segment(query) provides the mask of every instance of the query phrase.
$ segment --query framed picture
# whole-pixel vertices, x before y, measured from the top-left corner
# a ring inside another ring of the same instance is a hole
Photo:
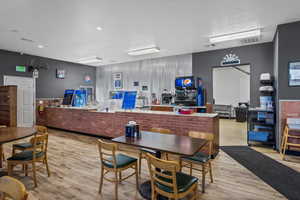
[[[296,62],[289,62],[289,68],[288,66],[289,74],[289,86],[300,86],[300,61]]]
[[[123,88],[122,73],[118,72],[119,73],[114,73],[112,74],[113,86],[115,90],[121,89]]]
[[[65,70],[63,69],[57,69],[56,72],[56,78],[60,79],[64,79],[65,77]]]

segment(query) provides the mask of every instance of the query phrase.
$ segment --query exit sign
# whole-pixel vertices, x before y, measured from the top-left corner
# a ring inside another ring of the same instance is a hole
[[[26,67],[24,66],[16,66],[16,71],[19,72],[26,72]]]

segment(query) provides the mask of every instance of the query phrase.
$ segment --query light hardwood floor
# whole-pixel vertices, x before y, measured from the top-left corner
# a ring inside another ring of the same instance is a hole
[[[30,199],[51,200],[70,200],[109,200],[114,199],[114,188],[111,183],[104,181],[103,190],[103,194],[99,196],[98,191],[100,171],[100,164],[98,151],[96,145],[97,138],[55,130],[50,130],[48,155],[50,168],[52,173],[50,178],[48,178],[45,168],[39,169],[37,175],[39,185],[37,189],[33,187],[33,182],[30,176],[26,177],[22,174],[15,173],[15,177],[22,181],[30,192]],[[201,188],[199,184],[199,189],[200,199],[207,200],[226,199],[235,200],[247,199],[247,200],[287,199],[234,160],[225,153],[221,151],[213,163],[214,183],[207,182],[206,191],[205,195],[200,192]],[[142,199],[135,189],[135,179],[131,178],[123,182],[119,187],[119,199],[124,200],[138,200]],[[148,179],[148,169],[145,161],[143,161],[142,172],[140,183]],[[280,160],[278,153],[272,150],[258,149],[258,150],[275,159]],[[226,126],[221,120],[222,126],[221,134],[226,134],[226,127],[229,126],[228,131],[232,129],[233,124],[226,122]],[[300,171],[300,162],[294,163],[280,161]],[[11,144],[6,144],[4,148],[7,156],[11,153]],[[202,177],[196,171],[195,176]],[[137,154],[129,153],[131,155],[137,157]]]

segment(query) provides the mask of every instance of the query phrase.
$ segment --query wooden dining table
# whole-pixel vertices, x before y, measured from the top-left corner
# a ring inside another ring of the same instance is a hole
[[[3,150],[3,144],[26,138],[27,137],[29,137],[33,135],[37,132],[35,128],[33,127],[3,127],[1,128],[0,129],[0,156],[2,156]],[[2,161],[2,157],[0,160],[0,167],[1,169],[3,165]]]
[[[118,143],[137,147],[142,148],[146,148],[151,149],[156,151],[156,157],[161,158],[162,152],[165,152],[182,156],[192,156],[203,148],[208,142],[207,140],[199,139],[186,136],[181,136],[173,134],[164,134],[153,132],[148,132],[142,131],[140,137],[136,137],[134,138],[130,137],[122,136],[112,139],[112,141]],[[151,181],[149,180],[139,185],[139,192],[144,199],[151,200]],[[159,195],[158,199],[166,199]]]

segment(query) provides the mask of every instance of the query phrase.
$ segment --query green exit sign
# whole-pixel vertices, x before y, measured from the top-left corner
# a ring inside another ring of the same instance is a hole
[[[24,66],[16,66],[16,71],[19,72],[26,72],[26,67]]]

